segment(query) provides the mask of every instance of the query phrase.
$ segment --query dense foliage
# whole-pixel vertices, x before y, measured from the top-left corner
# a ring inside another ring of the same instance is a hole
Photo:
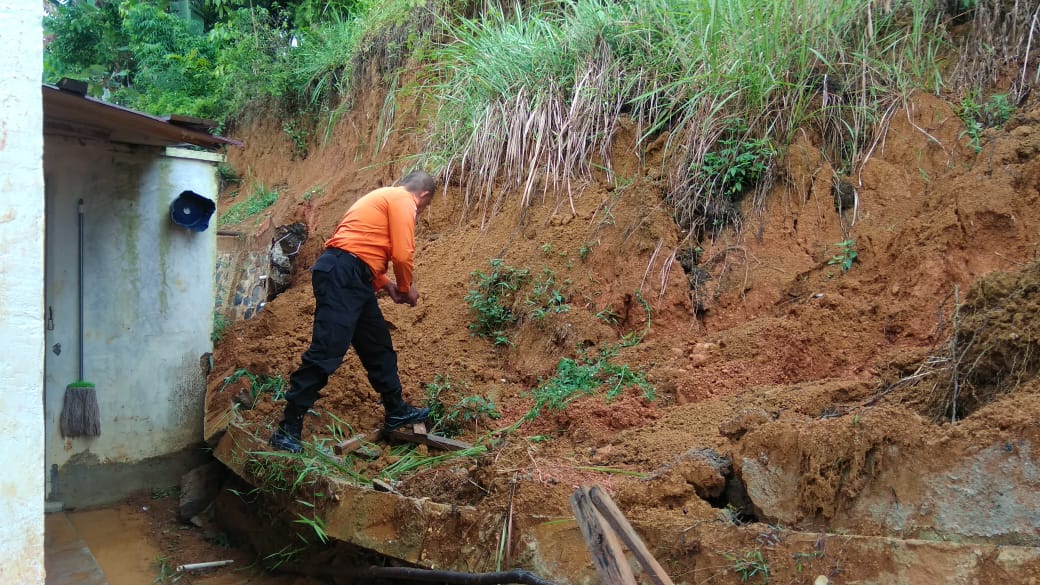
[[[851,173],[862,165],[897,105],[914,91],[974,96],[973,102],[984,103],[985,90],[1011,62],[1022,70],[1011,82],[1008,105],[1025,95],[1040,70],[1026,58],[1034,36],[1030,4],[997,0],[899,0],[884,3],[850,0],[556,0],[518,3],[464,0],[70,0],[47,18],[46,80],[67,76],[89,79],[92,94],[154,113],[179,113],[223,120],[241,115],[257,104],[281,107],[286,118],[302,114],[333,127],[339,113],[351,105],[353,88],[379,82],[388,92],[380,117],[378,149],[391,134],[397,95],[415,95],[431,120],[423,155],[413,161],[462,184],[468,209],[493,215],[513,193],[527,206],[535,195],[602,171],[622,185],[632,177],[613,177],[610,157],[622,115],[634,121],[642,146],[667,136],[662,181],[678,222],[696,236],[739,221],[746,194],[759,203],[775,173],[774,159],[799,131],[811,135],[838,174]],[[170,4],[201,1],[201,28],[169,13]],[[981,128],[980,117],[964,107],[964,119]],[[410,59],[414,75],[401,76]],[[976,146],[981,132],[968,130]],[[306,136],[288,131],[297,143]]]
[[[333,95],[342,90],[343,71],[349,68],[365,29],[371,26],[375,17],[392,10],[407,10],[412,1],[382,3],[375,0],[308,0],[286,1],[209,0],[199,5],[204,27],[200,33],[191,21],[171,13],[169,0],[72,0],[66,4],[55,3],[51,14],[45,18],[45,28],[50,40],[45,51],[44,80],[53,83],[65,76],[88,81],[91,95],[155,114],[173,113],[226,120],[257,104],[282,106],[289,114],[301,107],[327,108]]]

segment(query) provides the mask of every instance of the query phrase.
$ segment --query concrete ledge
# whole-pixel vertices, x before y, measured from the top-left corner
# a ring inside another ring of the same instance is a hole
[[[333,478],[329,483],[334,487],[336,504],[323,518],[326,533],[332,538],[424,567],[468,571],[494,571],[494,557],[487,554],[489,543],[495,543],[502,522],[501,515],[466,506],[454,506],[382,492]],[[233,424],[221,438],[214,452],[215,457],[226,465],[238,476],[255,485],[256,479],[247,469],[247,463],[254,453],[268,451],[267,444],[242,427]]]
[[[136,492],[179,485],[181,476],[188,471],[213,459],[201,446],[189,447],[175,453],[130,463],[101,462],[94,454],[87,452],[77,454],[60,468],[49,499],[53,501],[61,501],[66,509],[97,507],[115,503]]]
[[[331,538],[419,566],[467,572],[493,571],[503,511],[446,505],[426,499],[411,498],[334,480],[335,505],[325,508],[324,527]],[[1040,548],[868,536],[840,535],[783,530],[776,543],[768,546],[771,558],[796,559],[807,551],[820,551],[819,566],[837,564],[844,572],[843,583],[879,584],[946,583],[957,585],[1008,581],[1015,575],[1040,575]],[[514,517],[518,540],[513,565],[527,569],[548,580],[563,584],[582,585],[600,582],[575,521],[548,520],[518,511]],[[214,455],[246,481],[257,485],[246,464],[255,453],[267,451],[266,443],[243,428],[233,424],[221,438]],[[754,526],[736,527],[721,522],[708,522],[699,530],[681,535],[663,525],[641,535],[652,550],[670,549],[683,537],[703,542],[732,541],[733,534],[754,534]],[[724,582],[732,582],[732,560],[723,557],[723,551],[704,549],[677,565],[658,558],[679,584],[696,564],[699,582],[715,574]],[[787,561],[788,566],[775,566],[776,577],[799,578],[795,561]],[[871,560],[850,565],[848,559]]]

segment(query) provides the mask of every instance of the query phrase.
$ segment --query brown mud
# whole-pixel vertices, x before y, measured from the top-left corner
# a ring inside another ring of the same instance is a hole
[[[421,220],[417,231],[416,282],[422,296],[417,308],[382,303],[397,348],[406,398],[420,404],[431,382],[451,380],[445,403],[475,394],[489,398],[503,417],[460,434],[467,441],[520,420],[532,407],[531,389],[552,375],[559,360],[643,336],[612,359],[645,373],[656,399],[633,387],[608,402],[605,389],[524,423],[487,455],[413,473],[395,485],[402,494],[539,516],[546,521],[572,517],[567,498],[582,482],[603,484],[677,581],[737,583],[736,561],[758,553],[785,582],[809,582],[822,573],[840,581],[928,582],[929,563],[946,563],[942,553],[922,556],[916,578],[882,552],[800,541],[799,531],[904,538],[1031,544],[1028,526],[959,533],[929,507],[956,506],[956,501],[923,501],[931,493],[916,482],[931,469],[940,474],[984,453],[989,445],[1017,445],[1025,468],[1034,463],[1027,447],[1039,440],[1040,400],[1037,308],[1040,273],[1035,262],[1040,242],[1040,108],[1035,101],[1019,110],[1004,128],[988,132],[981,153],[968,147],[961,122],[947,101],[920,93],[899,109],[861,172],[841,179],[857,187],[858,207],[839,213],[834,202],[835,173],[808,135],[796,140],[780,162],[777,184],[759,210],[745,204],[743,230],[701,242],[687,241],[668,213],[658,151],[634,152],[635,137],[625,129],[615,142],[615,177],[600,176],[575,191],[548,192],[525,210],[507,192],[502,210],[484,222],[479,210],[467,214],[458,185],[447,185]],[[299,252],[291,286],[250,320],[235,324],[217,345],[206,403],[209,417],[225,414],[237,389],[223,383],[237,368],[288,378],[309,342],[313,306],[308,269],[346,208],[364,192],[398,179],[423,125],[415,111],[400,107],[393,141],[377,150],[377,119],[383,97],[372,94],[359,101],[324,144],[313,143],[305,160],[293,160],[291,143],[274,118],[256,121],[233,132],[247,147],[228,152],[228,163],[243,175],[242,194],[251,180],[282,188],[283,196],[266,215],[237,226],[265,246],[275,226],[303,221],[311,235]],[[566,284],[567,312],[522,320],[508,347],[471,335],[466,297],[474,270],[487,271],[492,258]],[[358,433],[381,423],[382,409],[353,353],[330,381],[307,424],[304,438],[325,436],[339,420]],[[267,398],[235,415],[264,438],[277,423],[282,405]],[[886,490],[913,498],[899,524],[873,507]],[[1014,576],[987,556],[989,583],[1036,582],[1040,563]],[[834,259],[848,239],[859,256],[846,272]],[[687,275],[676,259],[696,246],[697,268]],[[727,476],[709,463],[704,448],[731,461]],[[393,457],[387,452],[362,470],[378,473]],[[242,197],[230,187],[221,198],[222,210]]]
[[[135,494],[120,504],[98,509],[66,512],[69,524],[90,550],[110,585],[172,584],[183,585],[318,585],[321,581],[293,575],[275,575],[263,570],[250,549],[231,546],[227,535],[214,524],[201,528],[179,522],[177,518],[177,496],[172,493]],[[181,565],[225,560],[234,561],[231,565],[198,571],[178,572],[177,567]],[[61,526],[59,517],[48,515],[48,527],[53,520],[56,527]]]

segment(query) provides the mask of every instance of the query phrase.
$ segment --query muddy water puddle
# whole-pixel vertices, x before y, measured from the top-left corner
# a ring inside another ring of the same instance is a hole
[[[154,583],[164,585],[315,585],[316,581],[288,575],[269,574],[260,570],[250,551],[230,546],[220,531],[208,540],[203,530],[193,525],[179,522],[176,517],[177,496],[154,499],[144,496],[114,506],[90,510],[66,512],[66,516],[95,558],[110,585],[145,585]],[[195,572],[176,572],[179,565],[232,559],[233,565]]]

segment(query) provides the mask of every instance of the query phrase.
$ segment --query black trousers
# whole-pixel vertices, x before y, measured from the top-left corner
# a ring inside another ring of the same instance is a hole
[[[384,403],[400,401],[401,391],[396,352],[393,347],[388,327],[379,306],[371,284],[372,273],[365,263],[350,253],[331,247],[319,257],[312,269],[313,292],[316,302],[311,345],[302,356],[302,364],[290,377],[290,389],[286,395],[287,403],[282,428],[298,435],[302,427],[302,418],[317,400],[329,377],[341,364],[351,344],[366,370],[370,384],[383,398]]]

